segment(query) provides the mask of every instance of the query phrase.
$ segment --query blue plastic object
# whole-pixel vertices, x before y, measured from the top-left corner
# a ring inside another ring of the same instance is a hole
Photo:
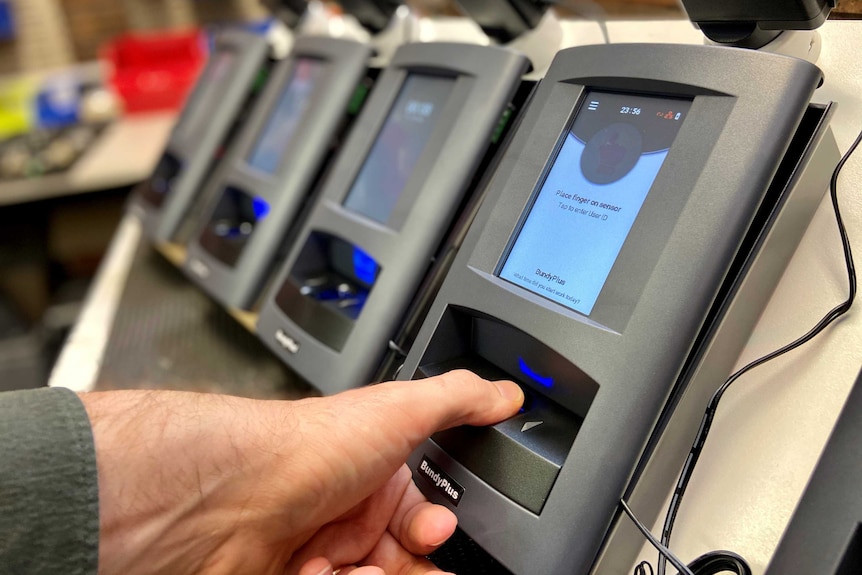
[[[47,128],[58,128],[78,123],[79,119],[80,98],[80,86],[73,80],[49,82],[40,89],[35,102],[36,122],[39,126]]]
[[[0,41],[5,40],[13,40],[16,34],[16,29],[12,6],[9,0],[0,0]]]

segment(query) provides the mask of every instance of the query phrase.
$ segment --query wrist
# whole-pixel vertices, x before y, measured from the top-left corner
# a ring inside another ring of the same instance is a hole
[[[100,506],[100,573],[121,573],[131,575],[140,571],[182,573],[203,572],[214,551],[237,535],[228,530],[238,522],[234,505],[220,505],[219,492],[231,490],[231,480],[241,473],[244,447],[230,433],[230,422],[223,419],[233,410],[223,404],[242,400],[189,393],[153,391],[119,391],[85,394],[81,397],[91,422],[96,450]]]

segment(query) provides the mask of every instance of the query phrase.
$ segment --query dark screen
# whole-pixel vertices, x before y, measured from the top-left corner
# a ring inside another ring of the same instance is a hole
[[[429,139],[441,111],[449,97],[455,78],[414,75],[408,75],[384,123],[382,128],[344,202],[345,207],[382,223],[387,222]]]
[[[312,101],[311,97],[316,88],[316,84],[322,75],[325,67],[324,63],[318,60],[301,58],[296,60],[292,74],[265,124],[257,141],[248,158],[248,164],[255,169],[271,174],[276,171],[297,128]]]

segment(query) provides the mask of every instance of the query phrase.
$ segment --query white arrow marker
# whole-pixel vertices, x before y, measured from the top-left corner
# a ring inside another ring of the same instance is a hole
[[[531,422],[528,422],[523,425],[521,429],[521,432],[525,432],[538,426],[543,424],[545,422],[541,421],[535,421]]]

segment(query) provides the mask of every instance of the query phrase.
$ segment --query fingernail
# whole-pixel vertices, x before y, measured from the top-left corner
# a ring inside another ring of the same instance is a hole
[[[518,385],[508,381],[498,381],[494,382],[502,396],[506,399],[513,402],[523,402],[524,398],[524,394],[522,389]]]
[[[333,569],[331,567],[327,566],[317,573],[317,575],[334,575]]]

